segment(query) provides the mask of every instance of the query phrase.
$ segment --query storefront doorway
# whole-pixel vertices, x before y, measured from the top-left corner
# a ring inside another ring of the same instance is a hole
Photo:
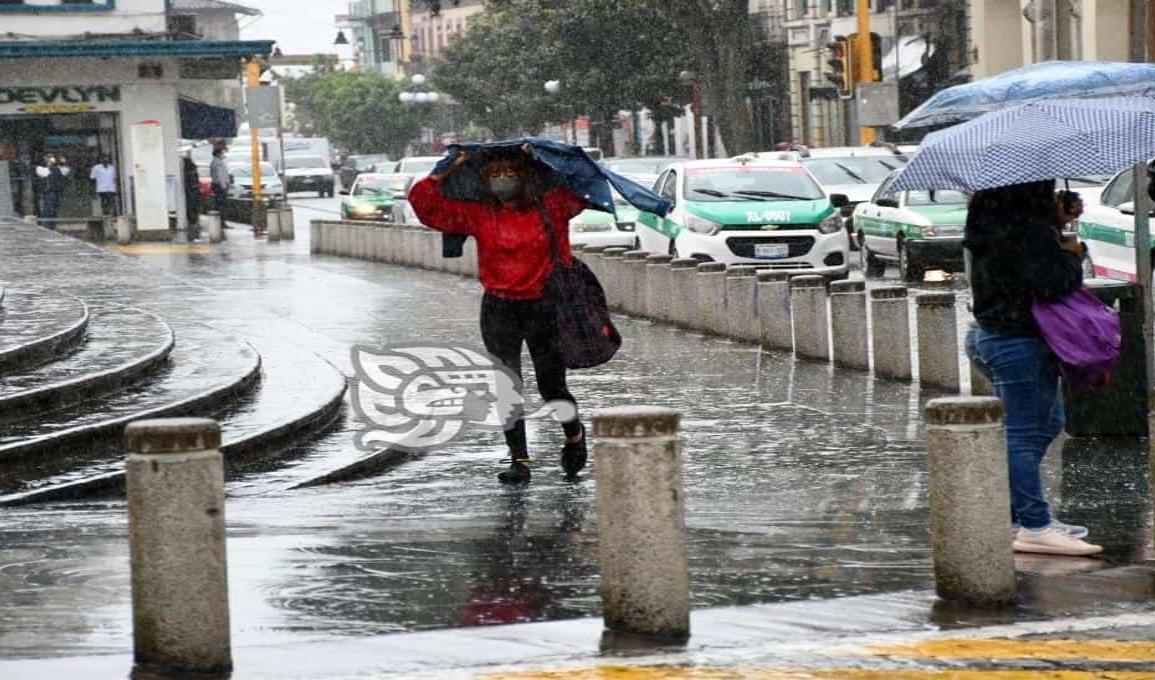
[[[11,188],[17,213],[24,215],[40,213],[40,188],[35,179],[35,168],[46,153],[65,158],[72,170],[61,204],[59,218],[85,218],[99,213],[99,202],[95,200],[94,188],[89,178],[90,171],[104,153],[111,157],[121,176],[121,194],[123,198],[123,169],[120,163],[119,117],[117,113],[87,112],[55,114],[0,116],[0,160],[10,160]]]

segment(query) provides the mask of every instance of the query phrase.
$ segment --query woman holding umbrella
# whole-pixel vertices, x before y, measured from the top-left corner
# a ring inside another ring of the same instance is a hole
[[[1050,180],[977,191],[973,197],[967,219],[965,245],[972,254],[971,278],[974,314],[979,327],[967,335],[967,354],[991,381],[1005,408],[1013,523],[1017,526],[1013,548],[1020,552],[1083,556],[1102,552],[1102,547],[1081,540],[1089,534],[1085,527],[1064,524],[1053,517],[1043,494],[1040,466],[1049,445],[1062,433],[1065,424],[1058,362],[1041,335],[1031,311],[1034,300],[1056,301],[1078,290],[1082,284],[1083,245],[1076,240],[1062,240],[1055,223],[1064,219],[1065,206],[1056,204],[1055,182]]]
[[[560,460],[567,477],[575,477],[588,461],[584,429],[577,415],[576,402],[568,388],[555,307],[546,299],[546,282],[553,265],[551,241],[557,244],[559,259],[568,265],[571,261],[568,233],[569,221],[587,208],[587,202],[562,185],[545,191],[540,171],[530,156],[531,149],[527,146],[486,150],[484,158],[477,158],[483,183],[481,201],[465,200],[446,197],[443,183],[472,159],[468,151],[461,151],[449,167],[414,184],[408,198],[421,223],[444,233],[475,237],[477,244],[479,277],[485,291],[480,312],[481,333],[486,349],[520,378],[522,345],[528,346],[542,398],[547,402],[563,401],[573,405],[574,419],[561,423],[566,437]],[[524,420],[520,418],[504,432],[509,451],[509,467],[497,476],[502,483],[523,484],[530,481],[531,472]]]

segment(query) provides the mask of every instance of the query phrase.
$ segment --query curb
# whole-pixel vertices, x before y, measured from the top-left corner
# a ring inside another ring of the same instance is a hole
[[[62,295],[76,300],[81,304],[83,312],[80,319],[70,326],[51,335],[38,338],[24,345],[0,352],[0,371],[8,371],[42,363],[47,360],[77,346],[84,337],[91,317],[90,309],[83,300],[71,295]]]

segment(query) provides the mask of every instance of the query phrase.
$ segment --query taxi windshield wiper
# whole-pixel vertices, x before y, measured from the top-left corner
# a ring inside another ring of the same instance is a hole
[[[733,192],[736,194],[741,195],[772,198],[778,198],[786,200],[796,200],[801,201],[818,200],[801,196],[785,194],[769,191],[744,190]]]
[[[740,195],[747,192],[735,192],[735,194],[728,194],[724,192],[712,189],[705,189],[697,188],[690,191],[719,198],[737,198],[748,201],[757,200],[749,196]]]
[[[856,173],[849,167],[841,163],[836,162],[835,165],[842,170],[849,176],[853,179],[862,184],[866,184],[867,183],[865,179]]]

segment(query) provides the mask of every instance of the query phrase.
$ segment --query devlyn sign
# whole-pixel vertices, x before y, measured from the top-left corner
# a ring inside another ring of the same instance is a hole
[[[99,85],[95,86],[54,86],[32,87],[0,87],[0,108],[6,109],[15,107],[18,111],[26,113],[61,113],[91,111],[100,108],[108,108],[108,104],[118,104],[121,100],[121,91],[119,85]]]

